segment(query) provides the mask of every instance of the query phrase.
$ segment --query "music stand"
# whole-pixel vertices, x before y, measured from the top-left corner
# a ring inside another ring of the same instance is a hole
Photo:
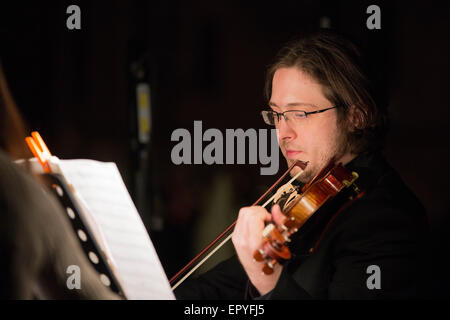
[[[69,218],[72,227],[88,259],[97,272],[99,273],[101,282],[113,291],[123,297],[125,297],[123,289],[111,269],[110,265],[106,262],[107,259],[102,249],[93,236],[93,232],[90,230],[89,225],[82,213],[82,211],[78,205],[72,192],[60,174],[49,173],[41,174],[41,175],[46,185],[51,191],[55,193],[56,197],[64,208]]]

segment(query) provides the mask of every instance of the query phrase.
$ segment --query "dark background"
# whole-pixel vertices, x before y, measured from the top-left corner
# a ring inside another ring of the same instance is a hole
[[[445,2],[419,1],[228,1],[224,2],[202,1],[28,1],[18,0],[0,4],[0,56],[13,94],[30,130],[38,130],[54,154],[61,158],[85,158],[116,162],[154,243],[167,274],[171,276],[216,235],[235,219],[239,207],[251,204],[277,177],[259,175],[260,165],[173,165],[169,154],[176,143],[171,141],[171,133],[177,128],[186,128],[193,134],[193,120],[203,121],[203,129],[266,128],[258,114],[264,105],[263,90],[265,70],[282,44],[304,31],[318,29],[322,17],[329,17],[332,28],[348,36],[362,48],[374,72],[374,80],[385,88],[388,96],[391,127],[385,152],[387,158],[425,205],[433,233],[435,261],[431,261],[442,275],[441,291],[447,292],[447,257],[450,251],[449,231],[450,189],[447,185],[449,178],[449,130],[448,77],[450,73],[449,18],[449,6]],[[136,79],[132,66],[141,65],[152,91],[152,139],[149,145],[139,144],[136,139],[135,89]],[[66,8],[73,3],[81,7],[81,30],[68,30]],[[381,30],[367,30],[367,6],[377,4],[381,9]],[[137,199],[136,175],[142,173],[145,164],[149,166],[143,198]],[[228,246],[221,257],[230,253]],[[286,169],[283,162],[279,173]],[[139,157],[148,154],[148,160]]]

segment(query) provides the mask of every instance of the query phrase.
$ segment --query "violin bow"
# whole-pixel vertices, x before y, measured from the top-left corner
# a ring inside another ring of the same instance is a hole
[[[231,224],[215,239],[202,250],[187,264],[168,281],[171,285],[183,274],[195,263],[209,250],[227,234],[236,225],[236,220]],[[287,176],[294,167],[298,166],[301,170],[286,184],[286,188],[303,172],[309,162],[302,162],[304,161],[296,160],[287,170],[266,192],[258,198],[252,206],[256,206],[260,202]],[[212,250],[196,265],[179,280],[176,284],[171,287],[172,291],[174,290],[182,283],[196,270],[205,262],[227,242],[231,239],[233,233],[230,233],[227,237]],[[265,208],[273,199],[277,194],[276,193],[261,206]]]

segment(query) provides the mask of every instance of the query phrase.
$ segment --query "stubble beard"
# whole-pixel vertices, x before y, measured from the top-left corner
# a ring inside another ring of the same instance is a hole
[[[297,180],[305,184],[310,182],[314,177],[332,161],[336,161],[349,151],[348,140],[343,127],[339,125],[338,130],[338,135],[330,142],[328,146],[322,148],[317,160],[313,163],[310,162],[305,169],[299,176]],[[301,169],[292,169],[290,174],[293,178]],[[288,160],[288,166],[290,164]]]

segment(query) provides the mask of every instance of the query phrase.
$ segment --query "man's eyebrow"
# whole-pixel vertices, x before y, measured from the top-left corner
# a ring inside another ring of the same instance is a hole
[[[310,103],[296,102],[291,102],[293,103],[289,103],[285,106],[287,107],[304,106],[309,106],[314,107],[314,105]],[[273,102],[269,102],[269,106],[274,107],[279,107]]]

